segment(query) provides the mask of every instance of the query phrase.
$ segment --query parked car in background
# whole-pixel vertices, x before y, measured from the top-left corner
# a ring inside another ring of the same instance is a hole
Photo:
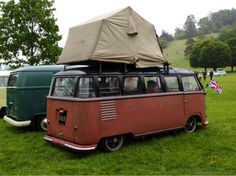
[[[6,114],[4,117],[4,121],[14,126],[19,127],[31,126],[39,130],[46,130],[47,128],[46,123],[47,125],[46,118],[46,98],[48,94],[53,74],[64,69],[64,65],[49,65],[47,66],[37,66],[23,67],[16,70],[11,73],[9,77],[7,88],[7,102]]]
[[[225,70],[217,70],[219,71],[214,71],[213,74],[215,76],[225,76],[227,74]],[[210,71],[208,71],[207,74],[207,76],[210,76]]]
[[[214,76],[223,76],[227,74],[225,71],[226,70],[219,70],[215,72],[214,71]]]
[[[8,78],[10,74],[10,71],[0,71],[0,118],[3,118],[6,113],[6,90]]]

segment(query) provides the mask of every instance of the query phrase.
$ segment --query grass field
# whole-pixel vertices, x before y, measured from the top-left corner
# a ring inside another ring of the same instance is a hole
[[[164,54],[164,55],[171,64],[171,67],[180,67],[189,69],[190,67],[189,61],[185,56],[184,58],[184,54],[185,44],[186,40],[176,40],[171,42],[167,45],[169,46],[163,50]]]
[[[119,151],[112,153],[102,153],[96,151],[86,155],[60,149],[47,144],[43,139],[45,132],[36,132],[26,128],[21,129],[13,127],[7,124],[0,119],[0,175],[80,175],[84,174],[95,175],[144,175],[159,174],[166,175],[170,174],[175,175],[190,175],[194,174],[209,175],[236,175],[236,93],[236,73],[231,73],[223,77],[217,77],[216,79],[223,88],[223,94],[220,95],[209,89],[206,89],[207,94],[206,96],[207,112],[209,124],[206,128],[199,127],[195,133],[171,132],[133,141],[129,145],[125,146]],[[174,67],[179,67],[190,68],[188,60],[183,57],[184,40],[171,42],[169,47],[164,50],[165,54]],[[209,84],[209,78],[207,78],[203,85]]]
[[[231,73],[224,77],[217,77],[216,79],[222,86],[224,91],[221,96],[209,89],[206,90],[207,94],[206,96],[207,110],[209,125],[205,128],[200,127],[195,133],[188,134],[183,132],[173,132],[157,135],[143,139],[136,140],[125,146],[119,151],[112,153],[93,152],[86,155],[63,150],[49,145],[43,140],[44,132],[36,132],[26,128],[22,129],[13,127],[7,124],[0,119],[0,175],[77,175],[81,174],[104,175],[111,174],[126,175],[135,174],[139,175],[162,174],[179,174],[184,175],[195,174],[210,175],[223,174],[225,175],[232,174],[236,175],[236,103],[235,99],[236,95],[236,73]],[[204,86],[209,80],[203,82]]]

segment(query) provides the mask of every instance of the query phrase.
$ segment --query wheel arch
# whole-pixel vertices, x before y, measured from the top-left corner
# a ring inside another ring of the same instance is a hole
[[[189,115],[186,119],[185,124],[189,118],[194,117],[195,118],[197,122],[201,123],[202,121],[202,119],[200,114],[193,114]]]
[[[40,123],[39,125],[41,118],[46,117],[47,119],[47,114],[45,113],[37,113],[39,114],[35,114],[33,119],[34,119],[32,123],[32,124],[36,130],[37,130],[41,131],[42,129],[40,127]]]

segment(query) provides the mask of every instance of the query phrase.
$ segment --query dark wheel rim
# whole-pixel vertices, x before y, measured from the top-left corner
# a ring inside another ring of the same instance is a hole
[[[192,118],[189,118],[185,126],[185,131],[189,133],[194,132],[196,128],[197,123],[195,118],[194,117],[190,117]]]
[[[110,137],[105,139],[105,143],[106,147],[109,151],[115,151],[121,148],[122,144],[123,144],[123,140],[124,140],[122,135],[120,136]]]
[[[47,131],[47,118],[45,117],[43,117],[40,122],[40,126],[42,130]]]

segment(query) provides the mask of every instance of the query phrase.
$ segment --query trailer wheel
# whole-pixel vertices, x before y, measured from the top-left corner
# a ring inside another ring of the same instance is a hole
[[[106,152],[111,152],[116,151],[120,149],[124,143],[124,136],[122,135],[117,135],[119,136],[114,136],[105,138],[101,141],[101,145],[102,149]]]
[[[42,131],[47,131],[47,120],[46,116],[41,116],[37,118],[37,121],[36,126],[37,130]]]
[[[187,121],[185,127],[185,131],[188,133],[194,132],[196,129],[197,125],[197,121],[195,117],[190,117]]]

